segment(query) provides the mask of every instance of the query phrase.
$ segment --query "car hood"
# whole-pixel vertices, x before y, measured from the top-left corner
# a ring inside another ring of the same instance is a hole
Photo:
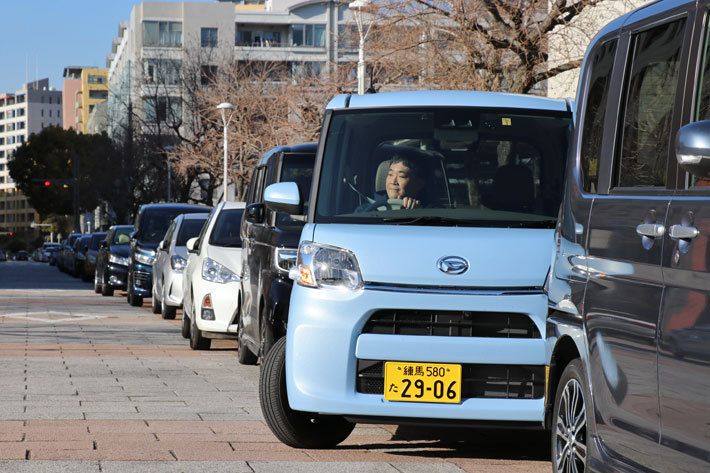
[[[110,253],[116,256],[124,257],[128,257],[129,255],[130,249],[130,245],[126,244],[122,245],[111,245],[110,248]]]
[[[236,274],[241,277],[242,273],[241,269],[242,267],[242,258],[241,253],[242,249],[240,248],[221,247],[209,245],[207,249],[207,256],[212,259],[223,265]]]
[[[313,241],[347,249],[354,253],[359,264],[363,280],[370,283],[405,285],[480,288],[542,288],[551,262],[553,251],[553,229],[521,229],[499,228],[370,225],[320,224],[307,226],[304,230],[302,239],[308,239],[311,234]],[[438,269],[438,261],[449,256],[464,258],[468,263],[470,269],[459,275],[447,274]]]

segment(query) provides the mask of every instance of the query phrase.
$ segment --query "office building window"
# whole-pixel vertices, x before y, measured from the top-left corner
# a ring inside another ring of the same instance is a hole
[[[97,75],[89,75],[86,81],[90,84],[105,84],[106,82],[106,78],[105,76]]]
[[[182,62],[179,60],[155,59],[146,59],[144,62],[144,77],[146,83],[150,83],[164,85],[179,85],[181,81],[181,70]]]
[[[108,93],[106,90],[91,90],[90,89],[89,94],[90,99],[99,99],[104,100],[102,99],[107,99]]]
[[[182,22],[155,21],[143,21],[143,46],[154,46],[177,47],[182,45]]]
[[[158,97],[157,102],[155,98],[146,98],[144,101],[144,117],[146,121],[155,123],[156,122],[166,122],[170,124],[180,123],[182,117],[182,108],[181,99],[178,97]]]
[[[216,47],[218,39],[218,28],[201,28],[201,47]]]
[[[214,81],[217,75],[217,66],[209,65],[201,65],[201,85],[207,85]]]

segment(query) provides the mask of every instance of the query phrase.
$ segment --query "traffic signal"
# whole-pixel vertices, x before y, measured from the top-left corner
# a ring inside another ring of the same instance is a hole
[[[46,188],[50,187],[52,184],[50,180],[44,180],[43,185]]]

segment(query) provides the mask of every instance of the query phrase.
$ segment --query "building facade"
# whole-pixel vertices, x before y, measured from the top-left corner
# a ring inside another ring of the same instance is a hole
[[[76,122],[75,129],[82,133],[87,133],[87,129],[91,113],[96,105],[107,100],[108,96],[108,70],[96,68],[83,68],[80,77],[81,84],[79,89],[76,93],[75,108],[76,108],[75,117]]]
[[[205,83],[221,63],[227,62],[268,61],[286,66],[295,78],[302,74],[317,75],[340,63],[357,61],[357,53],[352,44],[341,47],[338,42],[341,32],[354,25],[347,5],[329,0],[269,0],[255,3],[220,1],[212,3],[178,2],[144,2],[133,7],[129,21],[121,22],[107,59],[109,88],[108,111],[108,133],[115,138],[124,130],[137,124],[128,121],[160,122],[189,112],[181,107],[180,75],[188,73],[188,63],[192,69],[196,61],[200,63],[196,72]]]
[[[65,130],[76,129],[76,95],[81,87],[81,72],[84,67],[76,66],[66,66],[63,72],[62,100],[63,122],[63,127]]]
[[[49,86],[49,82],[47,78],[25,84],[22,89],[13,94],[9,93],[0,97],[0,231],[9,232],[17,232],[27,230],[32,222],[39,221],[36,212],[31,208],[27,199],[16,187],[9,174],[7,164],[15,150],[25,142],[32,133],[37,133],[49,126],[62,126],[63,107],[62,93]]]

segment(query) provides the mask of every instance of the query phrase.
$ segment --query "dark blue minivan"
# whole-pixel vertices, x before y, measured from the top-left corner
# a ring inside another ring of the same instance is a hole
[[[137,215],[134,226],[135,230],[131,236],[127,290],[127,300],[131,306],[142,306],[144,297],[150,297],[152,292],[152,267],[157,246],[163,238],[173,219],[180,214],[210,212],[211,208],[197,205],[163,203],[142,205]]]
[[[578,90],[577,124],[567,169],[566,188],[557,228],[556,259],[546,285],[549,297],[547,333],[551,356],[546,418],[552,433],[553,471],[625,471],[710,472],[710,44],[709,1],[661,1],[648,4],[610,23],[593,40],[584,59]]]

